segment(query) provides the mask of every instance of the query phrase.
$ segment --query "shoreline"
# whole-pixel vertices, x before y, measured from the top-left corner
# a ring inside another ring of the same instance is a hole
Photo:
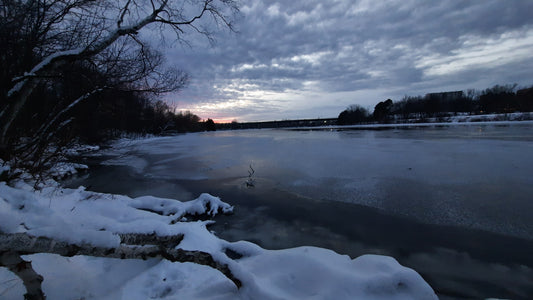
[[[433,124],[443,125],[448,124],[486,124],[508,122],[533,122],[533,112],[515,112],[515,113],[471,114],[466,113],[454,115],[450,113],[435,117],[404,118],[400,116],[394,115],[393,118],[386,123],[369,122],[367,123],[363,122],[358,124],[342,125],[337,124],[337,118],[327,118],[267,121],[235,123],[236,124],[224,123],[218,124],[217,130],[237,130],[260,129],[284,129],[307,128],[326,128],[349,127],[364,127],[368,128],[375,127],[383,127],[399,125],[429,126]]]
[[[195,152],[191,157],[180,157],[180,152],[171,151],[170,141],[166,140],[157,145],[158,149],[166,149],[151,157],[141,152],[123,157],[120,165],[101,165],[99,161],[108,157],[92,157],[91,162],[92,166],[85,178],[72,182],[72,186],[85,185],[90,190],[123,194],[133,197],[148,195],[178,199],[183,201],[193,199],[202,193],[210,193],[235,206],[235,213],[230,216],[219,216],[209,229],[215,231],[218,236],[229,241],[248,240],[268,249],[283,249],[307,245],[325,248],[355,257],[365,254],[379,254],[393,256],[403,265],[416,270],[434,289],[442,299],[471,298],[502,298],[525,299],[533,293],[533,259],[530,255],[533,251],[533,240],[481,230],[459,225],[432,225],[380,209],[353,203],[327,200],[308,187],[302,193],[284,188],[283,181],[297,174],[286,174],[287,170],[281,164],[279,169],[260,169],[264,177],[255,177],[256,183],[255,188],[245,188],[247,177],[241,175],[248,165],[237,161],[211,169],[204,161],[213,163],[219,159],[240,153],[232,151],[213,156]],[[403,201],[406,196],[415,207],[428,202],[423,193],[419,199],[408,198],[421,193],[420,186],[414,184],[410,190],[401,189],[405,182],[389,190],[398,196],[392,204],[401,205],[402,209],[411,210]],[[395,168],[398,174],[412,175],[420,169],[410,163]],[[476,127],[472,127],[475,137],[503,139],[500,130],[478,136]],[[443,139],[441,130],[427,130],[422,137],[417,131],[415,137],[428,140],[436,134]],[[195,146],[208,144],[220,151],[227,144],[210,140],[199,141]],[[398,137],[395,130],[385,134],[379,132],[379,137]],[[472,149],[467,138],[460,141],[466,151]],[[453,138],[457,132],[464,136],[464,130],[453,130],[447,133]],[[429,184],[426,188],[428,193],[436,193],[435,187]],[[401,132],[400,138],[412,138],[412,133]],[[136,159],[145,160],[141,167],[135,165]],[[312,184],[332,184],[327,181],[308,182]],[[200,176],[194,180],[187,174],[196,174],[196,170]],[[179,141],[186,142],[195,136],[190,136]],[[511,124],[532,124],[528,121]],[[131,167],[122,165],[127,160]],[[328,198],[339,196],[331,193]],[[515,139],[523,140],[520,134]],[[176,147],[182,151],[188,148]],[[381,190],[387,186],[376,187]]]
[[[404,217],[391,215],[377,209],[357,204],[313,199],[282,190],[258,177],[258,184],[253,188],[245,188],[245,177],[194,180],[158,179],[157,185],[151,178],[134,179],[138,188],[146,185],[148,191],[144,194],[155,194],[149,190],[160,184],[171,186],[178,190],[183,189],[193,197],[206,192],[218,197],[234,206],[234,213],[228,216],[220,215],[213,219],[217,222],[208,228],[221,238],[230,241],[248,240],[264,248],[273,250],[307,246],[326,248],[353,258],[365,254],[391,255],[403,265],[417,271],[432,287],[441,299],[454,298],[487,298],[491,297],[525,299],[525,295],[533,293],[533,287],[528,278],[533,278],[533,241],[474,229],[421,223]],[[111,192],[94,185],[91,190],[102,192]],[[131,178],[120,178],[128,182],[136,177],[133,173]],[[103,169],[114,167],[104,165]],[[125,194],[125,191],[112,191]]]
[[[374,130],[385,129],[406,128],[429,127],[463,126],[480,125],[492,125],[499,126],[523,124],[526,125],[533,124],[533,120],[504,120],[500,121],[476,121],[454,122],[423,122],[419,123],[415,122],[409,123],[390,123],[368,124],[339,125],[308,127],[299,127],[277,128],[272,129],[297,130],[323,130],[336,129],[340,130],[347,129],[363,129]]]
[[[226,180],[206,180],[183,183],[190,191],[211,190],[218,196],[235,206],[234,214],[230,216],[217,216],[214,220],[218,222],[210,227],[219,236],[228,241],[250,240],[264,248],[271,250],[304,246],[313,246],[327,248],[353,258],[365,254],[376,254],[392,256],[403,265],[415,269],[434,289],[443,300],[447,296],[454,297],[479,298],[498,297],[520,299],[533,292],[533,288],[527,278],[533,276],[533,258],[530,254],[533,250],[533,241],[479,230],[451,226],[426,224],[401,217],[391,215],[377,209],[356,204],[318,200],[299,196],[289,192],[270,187],[249,188],[235,185],[235,178]]]

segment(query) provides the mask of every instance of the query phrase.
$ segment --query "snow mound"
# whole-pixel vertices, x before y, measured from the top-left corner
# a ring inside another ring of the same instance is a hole
[[[242,259],[241,265],[253,274],[256,284],[269,293],[268,298],[291,299],[431,299],[436,297],[430,287],[422,281],[420,276],[413,270],[403,267],[395,260],[390,257],[374,255],[366,255],[353,259],[345,255],[340,255],[330,250],[313,247],[300,247],[291,249],[272,251],[265,251],[258,255]]]
[[[207,267],[191,264],[175,264],[163,261],[128,281],[118,290],[106,299],[147,299],[151,298],[180,299],[381,299],[437,299],[436,295],[415,271],[401,266],[397,261],[390,257],[371,255],[365,255],[352,260],[347,256],[338,254],[330,250],[313,247],[300,247],[298,248],[271,251],[263,250],[250,257],[242,258],[236,261],[251,282],[239,290],[220,274]]]
[[[119,234],[133,233],[167,235],[183,235],[183,239],[177,247],[187,250],[197,250],[209,253],[215,260],[228,265],[234,275],[242,281],[243,286],[239,289],[219,271],[206,266],[189,263],[174,263],[161,259],[135,260],[125,260],[82,256],[64,257],[52,254],[37,254],[27,256],[36,271],[44,277],[43,290],[49,299],[290,299],[438,299],[431,288],[414,270],[402,266],[391,257],[366,255],[353,259],[345,255],[340,255],[330,250],[313,247],[303,247],[281,250],[267,250],[247,241],[229,242],[218,238],[206,228],[212,221],[187,222],[187,215],[200,215],[213,216],[219,213],[229,213],[233,210],[232,206],[209,194],[202,194],[197,199],[186,202],[150,196],[131,198],[121,195],[104,194],[87,191],[82,187],[75,189],[52,187],[35,190],[21,182],[14,188],[0,181],[0,231],[7,233],[25,232],[34,236],[42,236],[81,245],[86,244],[105,247],[117,247],[120,243]],[[0,268],[0,295],[9,299],[22,299],[24,290],[20,281],[4,268]]]
[[[117,247],[120,242],[118,234],[139,233],[166,235],[176,235],[181,234],[182,226],[172,224],[181,221],[184,216],[206,213],[213,216],[219,212],[230,213],[233,208],[216,197],[204,193],[197,199],[187,202],[148,196],[133,199],[125,196],[105,194],[86,191],[84,187],[76,189],[64,189],[56,187],[49,187],[36,191],[23,183],[19,183],[18,188],[13,188],[2,182],[0,186],[0,216],[2,220],[0,224],[0,231],[7,233],[26,232],[35,236],[44,236],[75,244],[91,243],[96,246],[109,247]],[[195,222],[202,225],[204,222]]]
[[[0,160],[0,174],[2,174],[4,172],[8,172],[10,170],[10,166],[1,159]]]

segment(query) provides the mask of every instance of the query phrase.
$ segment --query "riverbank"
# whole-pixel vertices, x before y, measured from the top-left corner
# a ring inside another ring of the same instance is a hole
[[[343,126],[362,127],[384,127],[398,125],[404,125],[417,124],[421,126],[432,124],[476,123],[508,122],[529,121],[533,121],[533,112],[519,112],[517,113],[491,114],[450,113],[442,113],[435,117],[427,117],[420,114],[413,114],[414,116],[407,118],[401,115],[392,115],[389,119],[384,122],[363,122],[358,124],[348,125],[340,125],[337,118],[328,118],[308,119],[290,120],[237,123],[239,122],[227,123],[222,123],[216,124],[216,130],[223,130],[261,129],[282,128],[300,128],[307,127],[311,128],[326,127],[330,128]]]
[[[529,150],[533,140],[530,122],[413,127],[387,130],[285,130],[250,130],[195,134],[136,141],[119,142],[109,156],[100,158],[104,163],[93,166],[87,178],[75,184],[133,197],[147,194],[185,200],[192,199],[206,191],[236,206],[234,215],[218,218],[211,229],[228,241],[250,240],[268,249],[277,249],[307,245],[325,247],[353,257],[366,253],[391,255],[407,266],[419,271],[442,298],[501,298],[524,299],[533,292],[531,253],[533,249],[530,213],[532,189],[530,171],[533,165]],[[252,164],[254,171],[254,188],[246,188],[247,172]]]
[[[353,259],[327,249],[308,246],[281,250],[268,250],[246,241],[231,242],[219,238],[206,228],[217,213],[231,213],[234,207],[205,192],[191,202],[148,195],[134,198],[118,194],[92,192],[83,187],[72,189],[46,184],[37,189],[20,180],[11,184],[0,182],[0,296],[10,299],[26,298],[77,299],[264,299],[371,299],[375,300],[396,299],[438,299],[433,290],[416,271],[400,265],[394,258],[380,255],[363,255]]]
[[[441,299],[502,298],[525,299],[533,293],[533,286],[530,280],[533,276],[533,259],[530,255],[533,251],[533,241],[491,233],[484,231],[457,227],[426,224],[384,213],[377,209],[359,205],[313,199],[279,189],[267,179],[257,178],[255,188],[246,188],[246,177],[209,180],[182,180],[139,178],[131,169],[113,166],[94,166],[92,175],[82,181],[90,185],[90,190],[101,191],[110,189],[104,185],[113,178],[114,193],[137,195],[141,191],[163,197],[175,196],[190,197],[205,192],[216,195],[234,206],[234,214],[227,216],[216,216],[214,224],[209,227],[218,237],[231,242],[247,240],[267,249],[285,249],[307,245],[326,248],[353,258],[366,254],[375,254],[391,256],[397,259],[401,264],[414,269],[429,283]],[[76,186],[80,182],[74,179],[69,184]],[[119,189],[134,184],[135,189]]]

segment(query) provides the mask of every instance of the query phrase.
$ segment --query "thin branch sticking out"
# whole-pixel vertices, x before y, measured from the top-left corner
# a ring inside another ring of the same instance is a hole
[[[252,166],[252,164],[249,165],[249,169],[248,171],[249,175],[247,181],[245,183],[247,187],[252,188],[250,187],[255,187],[255,179],[253,177],[253,173],[254,175],[255,171]]]

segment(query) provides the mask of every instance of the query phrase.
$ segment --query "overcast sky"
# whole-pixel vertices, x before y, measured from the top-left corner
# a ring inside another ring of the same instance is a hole
[[[432,92],[488,88],[496,84],[516,83],[520,86],[533,86],[533,1],[501,0],[451,1],[405,0],[392,1],[354,0],[317,1],[313,0],[243,0],[236,33],[220,32],[215,35],[216,43],[211,46],[204,40],[191,40],[191,46],[178,46],[167,50],[169,62],[189,73],[191,78],[189,86],[178,94],[167,95],[165,99],[179,109],[189,110],[203,118],[210,118],[220,121],[259,121],[304,118],[335,117],[350,104],[359,104],[372,111],[375,104],[388,98],[399,100],[405,95],[422,95]]]

